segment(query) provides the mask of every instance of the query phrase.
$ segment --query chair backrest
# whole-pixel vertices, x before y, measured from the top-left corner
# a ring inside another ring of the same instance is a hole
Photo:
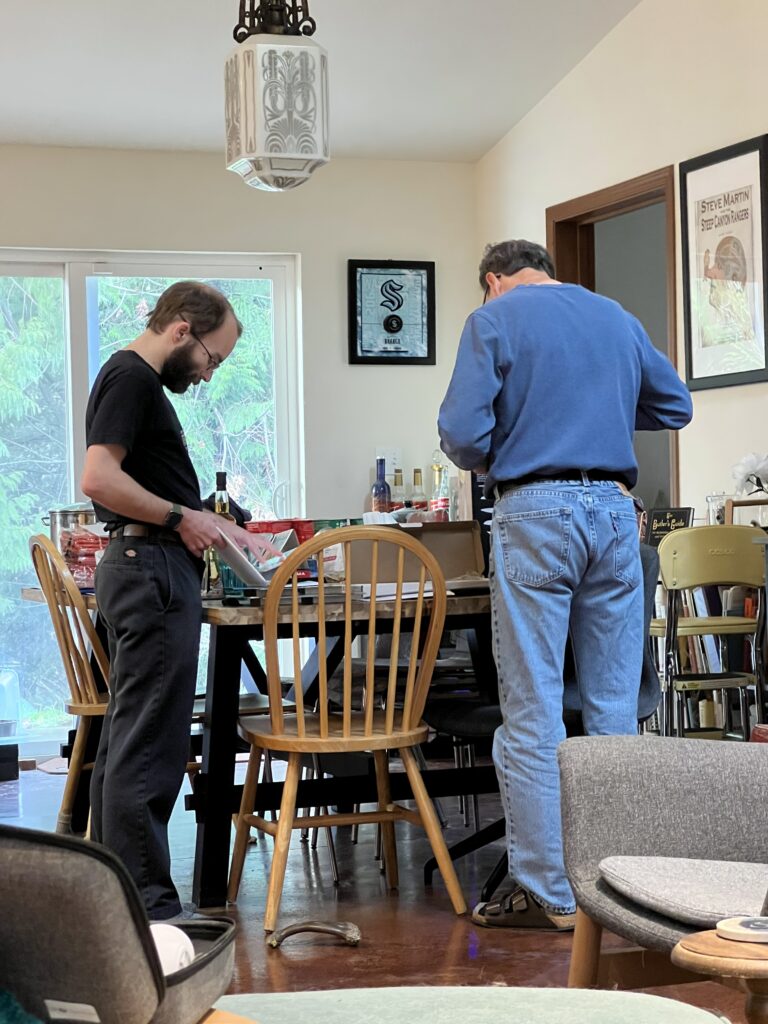
[[[73,703],[83,705],[93,705],[104,703],[104,693],[99,691],[90,660],[93,657],[105,681],[109,680],[109,661],[97,633],[83,597],[66,565],[64,558],[49,538],[43,534],[33,536],[29,542],[32,559],[53,623]]]
[[[343,680],[341,702],[342,737],[351,737],[353,705],[352,670],[352,645],[356,635],[368,637],[363,699],[365,737],[394,730],[396,694],[399,702],[403,730],[416,726],[421,719],[444,624],[447,600],[444,576],[435,557],[411,535],[388,527],[362,526],[325,531],[304,543],[290,554],[275,573],[265,600],[263,621],[272,731],[282,733],[284,728],[278,642],[278,626],[289,618],[298,737],[305,735],[305,710],[301,681],[300,622],[317,622],[317,640],[319,653],[318,720],[319,736],[329,735],[329,688],[325,656],[329,622],[335,624],[332,632],[343,644]],[[309,608],[301,603],[297,573],[307,560],[315,558],[320,569],[315,604]],[[392,633],[390,663],[384,694],[375,693],[376,635]],[[344,579],[338,584],[323,581],[324,551],[338,545],[343,552]],[[412,635],[404,691],[398,691],[398,665],[404,619]],[[381,600],[383,585],[378,567],[393,546],[396,557],[395,581],[386,583],[387,600]],[[369,551],[367,582],[361,581],[361,558],[355,558],[356,583],[350,580],[354,547]],[[415,583],[404,584],[405,555],[420,564]],[[377,699],[385,717],[374,715]]]
[[[758,527],[717,525],[686,528],[676,530],[664,537],[658,547],[662,582],[667,591],[676,591],[711,585],[740,585],[762,589],[765,582],[764,546],[756,541],[765,540],[765,533]]]

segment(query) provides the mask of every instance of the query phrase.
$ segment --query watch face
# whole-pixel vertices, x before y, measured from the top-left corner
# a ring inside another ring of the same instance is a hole
[[[183,514],[179,511],[171,510],[167,515],[165,519],[165,526],[170,529],[176,529],[181,523],[183,519]]]

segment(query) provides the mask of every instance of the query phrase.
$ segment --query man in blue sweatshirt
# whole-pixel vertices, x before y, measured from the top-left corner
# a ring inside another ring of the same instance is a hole
[[[555,281],[551,256],[540,246],[520,239],[487,247],[480,265],[480,283],[489,302],[469,316],[463,332],[452,378],[437,421],[443,450],[459,468],[486,472],[486,490],[495,496],[490,574],[495,658],[498,670],[503,723],[495,734],[493,752],[507,824],[509,867],[516,889],[474,909],[473,920],[483,925],[571,930],[575,922],[575,900],[563,866],[557,746],[563,738],[563,662],[567,636],[571,637],[585,729],[588,734],[635,734],[644,639],[642,578],[635,510],[628,492],[638,480],[632,431],[683,428],[692,418],[691,396],[667,358],[654,348],[640,322],[617,303],[580,287]]]

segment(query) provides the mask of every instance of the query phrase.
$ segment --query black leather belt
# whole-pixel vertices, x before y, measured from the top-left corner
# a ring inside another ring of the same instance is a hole
[[[615,471],[594,469],[590,470],[567,469],[561,471],[545,474],[532,473],[512,480],[498,482],[495,486],[499,496],[513,488],[541,482],[552,482],[563,481],[584,483],[599,482],[612,482],[621,483],[628,489],[629,485],[624,475]]]
[[[176,532],[162,527],[142,524],[129,523],[112,531],[109,539],[141,537],[152,539],[159,543],[183,544],[182,540]]]

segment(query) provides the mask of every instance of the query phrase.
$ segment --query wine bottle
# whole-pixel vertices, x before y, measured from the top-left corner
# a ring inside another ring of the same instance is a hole
[[[229,516],[229,498],[227,488],[227,473],[223,471],[216,472],[216,488],[214,496],[214,510],[216,514]]]
[[[371,489],[371,503],[372,511],[382,513],[390,511],[391,501],[391,491],[385,477],[385,458],[376,458],[376,480]]]
[[[449,521],[450,495],[447,467],[439,460],[439,453],[435,452],[432,465],[433,477],[432,492],[429,502],[429,509],[436,521]]]
[[[391,489],[391,511],[403,508],[405,501],[405,490],[403,480],[403,474],[402,469],[396,468],[394,471],[394,483]]]
[[[417,510],[426,510],[428,507],[428,499],[423,486],[422,468],[415,468],[413,471],[413,488],[411,496],[411,507]]]

